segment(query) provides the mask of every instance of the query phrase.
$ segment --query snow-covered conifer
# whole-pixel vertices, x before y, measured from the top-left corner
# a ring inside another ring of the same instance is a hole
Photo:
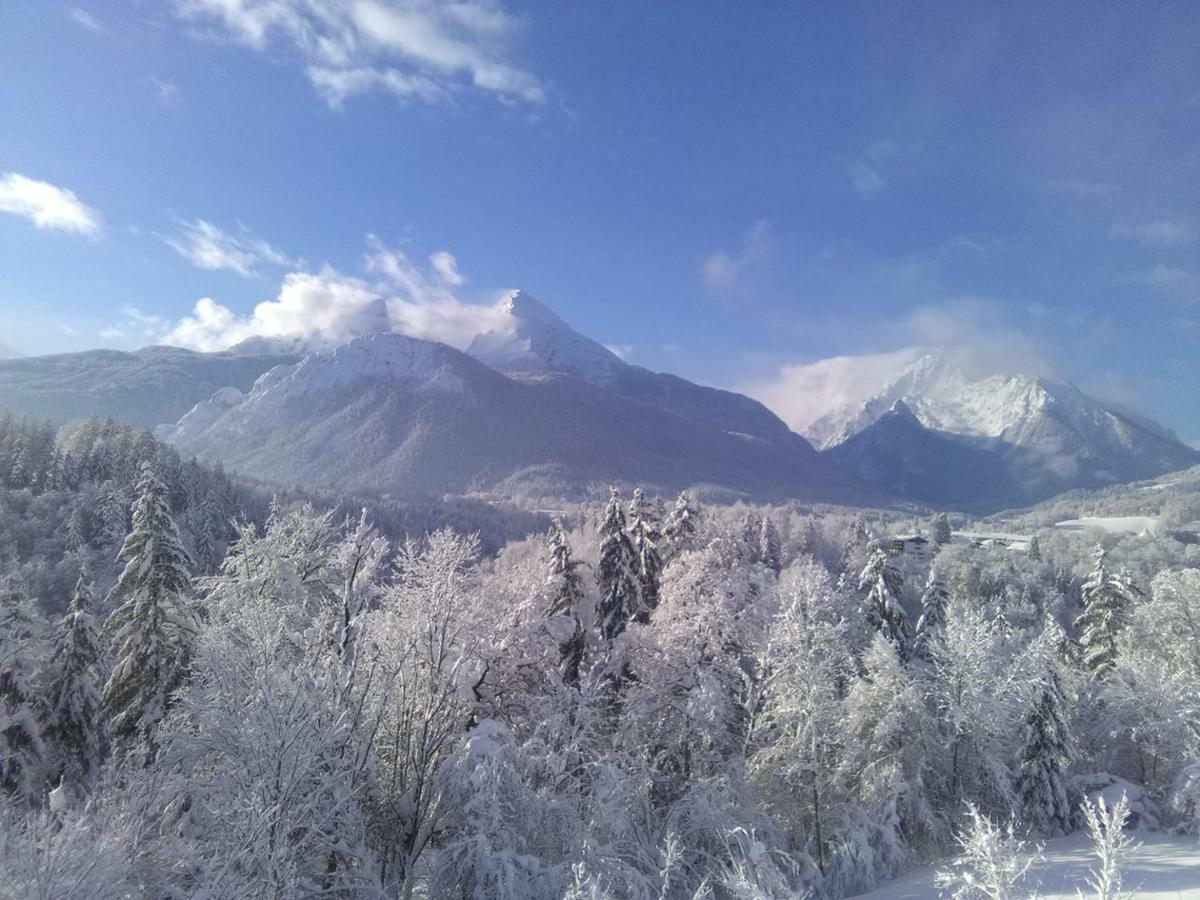
[[[915,656],[928,659],[930,655],[930,647],[945,627],[948,598],[948,592],[937,568],[931,567],[921,601],[921,610],[914,634],[913,651]]]
[[[933,520],[932,526],[933,530],[933,539],[936,544],[941,545],[945,545],[951,543],[952,537],[952,532],[948,517],[945,513],[939,513]]]
[[[758,541],[758,558],[761,563],[769,568],[778,575],[782,568],[782,554],[778,531],[770,517],[763,517],[759,530]]]
[[[113,739],[126,743],[138,740],[150,741],[152,731],[165,714],[172,694],[183,680],[187,648],[194,625],[185,597],[190,585],[188,556],[182,545],[170,511],[166,487],[150,461],[142,465],[133,510],[132,530],[125,540],[119,556],[126,564],[111,594],[122,601],[104,626],[116,645],[117,660],[103,693],[103,704]]]
[[[41,659],[44,640],[43,624],[32,601],[0,585],[0,788],[27,802],[39,799],[45,776],[44,711],[37,690],[38,667]]]
[[[641,489],[637,488],[629,505],[629,534],[635,555],[639,592],[639,601],[635,619],[643,624],[648,623],[654,610],[658,606],[661,580],[662,561],[658,550],[659,532],[651,510],[645,501]]]
[[[1016,775],[1015,795],[1023,823],[1037,833],[1050,837],[1066,834],[1070,829],[1070,809],[1067,797],[1065,771],[1070,758],[1070,747],[1065,715],[1065,704],[1051,637],[1046,643],[1046,671],[1038,688],[1033,695],[1033,705],[1026,714]]]
[[[571,634],[559,644],[560,666],[563,682],[569,685],[578,685],[583,655],[586,643],[581,620],[581,608],[584,601],[583,585],[578,570],[581,563],[573,559],[561,519],[556,519],[548,537],[549,567],[550,571],[548,589],[550,595],[548,613],[552,616],[566,616],[571,624]]]
[[[1084,665],[1094,678],[1102,680],[1110,674],[1115,665],[1118,652],[1118,637],[1127,624],[1132,597],[1128,586],[1121,578],[1113,576],[1108,570],[1105,549],[1097,547],[1095,568],[1081,587],[1082,612],[1076,620]]]
[[[673,557],[683,550],[688,548],[691,539],[696,535],[698,528],[698,511],[689,493],[684,491],[678,495],[675,505],[664,521],[662,532],[664,547],[664,557]]]
[[[603,639],[611,642],[624,631],[638,609],[639,587],[636,553],[626,528],[625,516],[621,507],[619,490],[614,486],[598,530],[602,536],[597,567],[597,579],[600,590],[598,616],[600,632]]]
[[[900,600],[902,588],[900,575],[892,566],[886,552],[875,546],[859,578],[859,591],[866,591],[865,602],[869,623],[894,644],[903,658],[908,653],[909,631],[907,617]]]
[[[100,655],[97,627],[92,612],[92,587],[85,572],[81,571],[67,612],[61,622],[49,668],[48,689],[49,717],[48,735],[55,745],[63,772],[74,783],[90,781],[100,764],[103,745],[103,723],[101,718],[98,664]]]

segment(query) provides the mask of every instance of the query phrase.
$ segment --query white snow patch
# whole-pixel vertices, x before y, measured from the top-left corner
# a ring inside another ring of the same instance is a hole
[[[1055,528],[1073,531],[1082,531],[1097,529],[1112,534],[1154,535],[1158,533],[1160,521],[1157,517],[1145,516],[1128,516],[1124,517],[1085,517],[1057,522]]]
[[[1200,845],[1195,837],[1138,832],[1136,838],[1142,843],[1123,870],[1124,891],[1137,898],[1170,898],[1174,900],[1200,900]],[[1037,896],[1043,900],[1076,900],[1078,890],[1085,896],[1091,896],[1086,880],[1093,862],[1091,841],[1086,834],[1077,833],[1046,842],[1045,859],[1031,870],[1031,886],[1040,883]],[[934,879],[937,866],[913,872],[887,883],[874,891],[859,896],[864,900],[931,900],[941,896]]]

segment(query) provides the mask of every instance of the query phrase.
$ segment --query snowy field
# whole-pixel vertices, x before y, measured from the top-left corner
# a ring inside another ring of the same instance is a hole
[[[1156,534],[1159,526],[1159,519],[1151,516],[1127,516],[1125,517],[1086,517],[1059,522],[1054,527],[1059,529],[1081,531],[1092,529],[1098,529],[1111,534]]]
[[[1193,838],[1138,832],[1137,839],[1143,843],[1124,869],[1124,891],[1132,897],[1180,900],[1200,900],[1200,844]],[[1078,889],[1085,898],[1095,895],[1088,892],[1087,877],[1093,861],[1090,840],[1086,834],[1078,833],[1047,842],[1044,861],[1033,869],[1028,891],[1017,896],[1040,898],[1044,900],[1076,900]],[[915,871],[860,897],[871,900],[930,900],[941,896],[934,880],[935,868]]]

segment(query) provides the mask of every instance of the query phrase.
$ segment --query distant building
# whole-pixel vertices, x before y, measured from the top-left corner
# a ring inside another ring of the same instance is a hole
[[[881,545],[885,552],[892,556],[906,555],[904,556],[923,557],[932,556],[933,550],[933,542],[920,534],[897,536],[885,539]]]

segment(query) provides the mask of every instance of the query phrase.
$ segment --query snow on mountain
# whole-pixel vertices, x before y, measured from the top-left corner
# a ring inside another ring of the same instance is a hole
[[[952,363],[926,353],[902,369],[879,394],[826,413],[805,430],[810,439],[843,468],[902,496],[934,503],[957,502],[962,508],[989,509],[1032,503],[1068,489],[1100,486],[1152,477],[1197,463],[1200,456],[1161,426],[1091,398],[1069,383],[1040,376],[1001,373],[973,379]],[[899,405],[909,416],[902,422],[891,414]],[[901,466],[900,454],[910,462]]]
[[[258,377],[276,365],[295,362],[300,356],[284,351],[201,353],[170,346],[150,346],[134,352],[102,350],[0,360],[0,409],[56,423],[95,416],[145,428],[174,422],[195,405],[226,386],[247,392]]]
[[[574,375],[597,384],[607,383],[625,363],[607,348],[573,330],[551,310],[524,291],[516,290],[505,295],[496,308],[502,324],[477,336],[467,348],[467,354],[498,370],[529,372],[556,372]]]
[[[376,334],[265,373],[243,399],[227,393],[190,412],[166,438],[182,451],[226,463],[231,468],[266,480],[403,494],[484,491],[579,497],[609,483],[638,483],[666,493],[697,486],[718,489],[732,496],[872,501],[881,495],[835,469],[780,422],[772,430],[757,419],[757,410],[773,419],[764,409],[743,397],[753,415],[740,414],[741,431],[727,428],[731,409],[726,393],[687,384],[678,385],[649,403],[572,375],[553,372],[499,372],[448,346],[392,334]],[[701,396],[710,396],[716,413],[705,417],[702,404],[689,415],[664,407],[670,401],[682,409]]]
[[[18,359],[23,357],[23,355],[0,341],[0,360],[11,359]]]

